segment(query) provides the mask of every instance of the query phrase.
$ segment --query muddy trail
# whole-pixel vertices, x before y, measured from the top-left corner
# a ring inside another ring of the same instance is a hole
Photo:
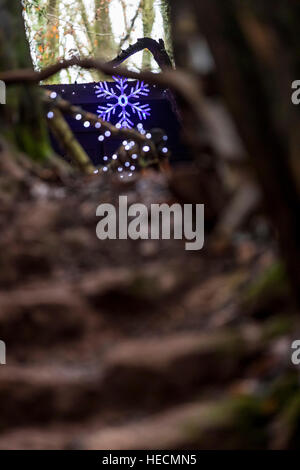
[[[100,176],[75,179],[49,169],[36,168],[24,158],[12,159],[4,150],[1,155],[0,184],[0,336],[7,345],[7,364],[0,367],[0,449],[82,449],[279,448],[294,447],[299,441],[298,419],[300,412],[297,371],[290,362],[290,345],[297,332],[298,316],[288,300],[287,288],[277,271],[276,251],[271,241],[252,235],[237,237],[226,249],[215,246],[208,231],[203,251],[196,252],[184,250],[184,241],[132,240],[99,241],[96,236],[96,207],[103,202],[116,202],[120,194],[128,196],[128,202],[156,203],[183,201],[173,192],[167,176],[151,172],[124,183],[114,177]],[[277,282],[276,295],[267,296],[269,282]],[[183,185],[190,189],[191,181],[183,177]]]

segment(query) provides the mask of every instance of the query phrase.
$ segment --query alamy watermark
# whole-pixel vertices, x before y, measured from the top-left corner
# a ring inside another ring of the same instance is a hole
[[[1,79],[0,82],[0,104],[6,104],[6,88],[5,81],[4,83]]]
[[[204,245],[204,204],[182,204],[176,203],[169,205],[165,203],[161,204],[151,204],[150,209],[145,205],[140,203],[132,204],[128,206],[128,200],[127,196],[119,196],[119,204],[117,208],[113,205],[109,203],[100,204],[97,208],[96,213],[101,219],[98,223],[96,229],[97,236],[100,240],[104,240],[108,239],[112,240],[119,239],[145,240],[150,239],[155,240],[186,239],[185,250],[201,250]]]
[[[291,96],[291,100],[294,105],[299,105],[300,103],[300,80],[294,80],[292,83],[291,87],[293,91]]]
[[[300,363],[300,340],[294,340],[292,344],[291,343],[291,348],[293,351],[291,355],[291,361],[293,365],[299,365]]]
[[[4,341],[0,340],[0,365],[5,365],[6,363],[6,346]]]

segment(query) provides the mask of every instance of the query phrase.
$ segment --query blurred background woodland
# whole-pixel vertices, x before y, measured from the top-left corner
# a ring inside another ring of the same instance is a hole
[[[0,449],[292,449],[300,447],[300,425],[299,366],[292,364],[292,342],[300,338],[300,183],[299,106],[291,104],[292,82],[300,78],[299,28],[300,3],[293,0],[89,0],[0,0],[0,77],[7,85],[6,105],[0,106],[0,337],[7,345],[7,364],[0,367]],[[148,137],[138,130],[115,126],[45,90],[40,84],[77,84],[111,79],[114,73],[132,80],[142,80],[163,92],[180,124],[180,138],[187,158],[174,165],[169,151],[162,151],[163,129],[147,129]],[[97,240],[96,235],[96,207],[103,202],[117,203],[120,194],[128,196],[129,203],[205,203],[205,247],[200,252],[185,252],[183,240]],[[75,139],[65,118],[79,116],[111,137],[133,141],[132,146],[121,144],[116,154],[117,164],[111,161],[109,167],[95,166]],[[54,152],[49,138],[49,127],[71,158],[64,160]],[[138,154],[139,169],[129,178],[125,165]]]
[[[165,42],[168,53],[172,55],[172,46],[170,34],[170,23],[168,2],[164,0],[67,0],[63,1],[49,0],[24,0],[26,29],[34,64],[37,69],[41,69],[46,66],[64,58],[91,56],[111,60],[123,49],[127,47],[141,37],[163,38]],[[72,83],[76,80],[82,82],[101,79],[101,74],[74,68],[63,72],[48,79],[48,83]],[[128,64],[134,70],[148,69],[157,71],[158,67],[149,51],[145,50],[129,60]]]

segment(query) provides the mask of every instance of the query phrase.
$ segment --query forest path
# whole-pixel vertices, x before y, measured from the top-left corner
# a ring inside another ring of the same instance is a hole
[[[206,247],[200,252],[185,252],[183,241],[133,241],[129,240],[99,241],[96,236],[96,207],[102,202],[116,202],[120,194],[127,195],[130,202],[158,203],[176,201],[163,176],[152,173],[126,184],[99,177],[59,185],[50,171],[42,181],[30,170],[12,165],[9,170],[10,178],[5,175],[5,192],[0,189],[1,209],[0,335],[7,345],[7,365],[0,368],[0,448],[131,448],[230,447],[232,440],[237,446],[262,447],[266,445],[266,433],[252,433],[250,441],[248,425],[256,428],[259,419],[267,421],[269,410],[262,418],[257,408],[262,405],[255,395],[265,382],[286,369],[288,361],[281,345],[289,342],[285,324],[274,336],[273,323],[267,318],[262,327],[259,320],[241,306],[240,298],[256,276],[274,261],[273,251],[251,240],[241,240],[230,250],[218,252]],[[243,413],[252,417],[243,430],[237,432],[236,425]]]

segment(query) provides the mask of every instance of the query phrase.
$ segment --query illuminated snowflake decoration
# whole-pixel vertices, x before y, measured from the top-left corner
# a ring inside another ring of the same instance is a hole
[[[150,117],[151,107],[147,104],[141,104],[137,100],[142,96],[148,96],[150,90],[147,85],[143,82],[138,81],[135,86],[132,86],[129,93],[128,87],[129,89],[128,79],[114,76],[113,78],[117,84],[116,87],[118,91],[117,93],[111,86],[110,89],[106,81],[98,84],[95,92],[98,98],[105,97],[107,101],[113,100],[111,102],[106,104],[106,106],[98,106],[97,112],[99,117],[106,121],[110,121],[112,115],[118,113],[117,116],[120,119],[116,125],[123,128],[130,128],[134,127],[134,123],[131,120],[133,114],[137,114],[140,120],[146,120],[149,115]]]

